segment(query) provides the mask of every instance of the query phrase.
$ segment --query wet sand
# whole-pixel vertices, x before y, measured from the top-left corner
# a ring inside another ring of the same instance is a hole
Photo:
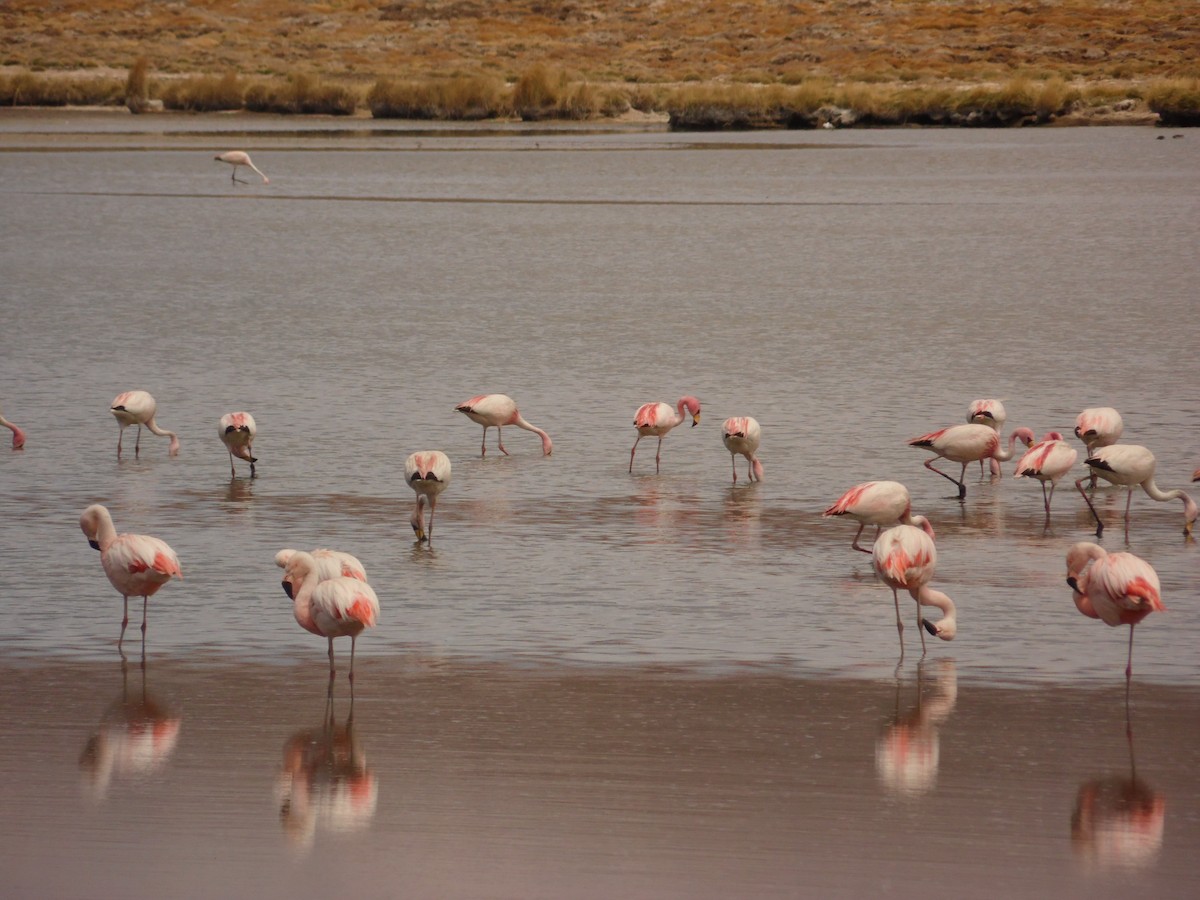
[[[930,662],[899,680],[804,680],[758,671],[707,677],[681,670],[518,667],[433,659],[360,659],[353,709],[341,678],[327,727],[324,658],[317,654],[300,665],[232,665],[185,659],[139,665],[62,663],[5,668],[0,689],[9,728],[0,756],[4,794],[7,897],[312,897],[343,893],[363,897],[671,897],[1190,896],[1195,886],[1194,849],[1200,840],[1200,752],[1194,739],[1200,690],[1133,683],[1129,743],[1123,678],[1095,687],[1012,689],[957,683],[954,661]]]

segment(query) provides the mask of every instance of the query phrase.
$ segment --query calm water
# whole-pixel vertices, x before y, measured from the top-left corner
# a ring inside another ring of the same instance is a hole
[[[0,113],[0,407],[29,433],[27,450],[0,456],[0,547],[10,624],[0,642],[10,673],[4,708],[22,722],[21,740],[0,756],[14,807],[3,832],[28,855],[16,882],[37,894],[39,839],[52,832],[102,882],[150,897],[206,865],[236,815],[238,842],[265,867],[237,889],[256,896],[313,891],[313,849],[342,860],[325,876],[382,897],[400,865],[415,896],[725,895],[745,883],[761,895],[881,892],[955,895],[966,877],[986,893],[1045,829],[1030,884],[1083,895],[1097,889],[1070,833],[1071,804],[1086,777],[1126,773],[1124,633],[1078,615],[1064,584],[1064,549],[1093,535],[1086,506],[1065,481],[1046,527],[1036,482],[970,476],[965,503],[905,439],[962,420],[972,398],[1004,397],[1010,424],[1068,433],[1080,408],[1112,404],[1125,415],[1125,439],[1156,452],[1160,487],[1183,487],[1199,462],[1195,303],[1200,138],[1144,129],[679,135],[656,131],[426,129],[359,121]],[[1168,796],[1161,845],[1112,890],[1186,894],[1200,808],[1194,749],[1200,701],[1200,549],[1182,536],[1182,508],[1137,495],[1126,541],[1123,492],[1101,492],[1105,547],[1135,551],[1158,569],[1168,610],[1138,628],[1131,703],[1138,776]],[[370,759],[385,758],[354,836],[316,829],[302,855],[280,827],[273,768],[290,733],[322,722],[324,643],[296,627],[271,557],[283,547],[337,546],[362,558],[384,606],[381,624],[361,642],[355,725]],[[151,601],[146,674],[185,715],[162,763],[116,777],[101,799],[79,787],[81,752],[123,684],[115,647],[121,606],[76,524],[91,502],[108,504],[119,529],[159,535],[178,551],[185,575]],[[849,545],[856,526],[819,516],[850,485],[879,477],[903,481],[938,530],[938,586],[959,604],[958,639],[932,644],[920,687],[914,630],[901,668],[890,593]],[[951,664],[958,695],[942,729],[942,768],[958,771],[896,801],[872,754],[887,708],[940,694],[929,667]],[[507,456],[478,457],[481,430],[452,407],[479,392],[508,392],[555,443],[543,459],[536,436],[510,428]],[[454,479],[439,504],[433,548],[413,546],[404,456],[436,447],[451,456]],[[131,388],[149,389],[184,447],[173,460],[158,437],[118,461],[111,398]],[[703,424],[669,435],[657,476],[650,441],[627,473],[637,405],[699,396]],[[754,415],[763,426],[764,483],[732,485],[719,425],[729,415]],[[231,477],[215,423],[238,408],[258,419],[259,478]],[[841,812],[848,865],[812,881],[794,849]],[[866,736],[819,751],[841,774],[841,790],[823,789],[804,742],[851,730]],[[249,149],[272,184],[233,185],[214,152]],[[646,721],[645,742],[605,749],[614,721]],[[690,710],[686,723],[655,721],[662,691]],[[731,779],[734,804],[704,789],[706,765]],[[146,831],[163,856],[139,875],[138,834]],[[689,779],[690,734],[715,754]],[[52,887],[59,896],[93,894],[65,871]],[[1063,796],[1016,811],[1028,785]],[[252,801],[211,791],[217,770]],[[766,774],[754,764],[753,734],[765,734]],[[943,865],[923,866],[916,827]],[[1008,807],[988,811],[979,798],[999,791]],[[413,783],[430,792],[408,818]]]

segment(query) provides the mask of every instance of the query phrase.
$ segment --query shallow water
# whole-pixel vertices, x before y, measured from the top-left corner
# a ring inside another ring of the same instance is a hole
[[[846,727],[874,732],[882,696],[915,682],[919,644],[910,624],[902,667],[890,594],[849,545],[855,526],[819,515],[845,489],[867,479],[900,479],[938,530],[938,587],[957,601],[960,633],[950,645],[930,639],[928,662],[954,661],[956,683],[1020,709],[1035,706],[1042,753],[1058,771],[1042,828],[1062,842],[1090,735],[1106,743],[1101,773],[1127,764],[1123,722],[1126,633],[1077,615],[1063,581],[1065,547],[1094,533],[1087,508],[1065,480],[1046,525],[1036,483],[969,473],[965,503],[905,439],[961,421],[975,397],[1004,397],[1011,426],[1069,432],[1080,408],[1112,404],[1125,415],[1125,440],[1153,449],[1162,488],[1182,487],[1200,461],[1195,355],[1196,139],[1157,140],[1158,130],[918,131],[681,135],[654,130],[414,128],[359,121],[0,112],[1,407],[30,434],[27,450],[0,456],[0,540],[10,614],[0,649],[38,688],[39,727],[21,751],[0,751],[11,783],[46,755],[73,772],[81,736],[116,689],[120,603],[75,524],[88,503],[108,504],[119,529],[156,534],[176,548],[186,576],[151,600],[147,671],[216,716],[191,715],[158,779],[211,778],[180,763],[222,743],[223,715],[242,722],[255,751],[226,761],[266,813],[238,833],[298,892],[315,886],[278,831],[265,764],[289,731],[320,720],[325,647],[294,624],[271,557],[282,547],[334,546],[357,554],[381,597],[383,620],[358,646],[357,720],[371,755],[403,754],[380,725],[432,687],[408,667],[445,666],[465,681],[528,683],[597,679],[580,702],[620,708],[666,683],[692,695],[682,702],[719,716],[726,683],[769,730],[793,727],[757,690],[844,692]],[[479,745],[492,828],[475,825],[484,796],[455,800],[444,822],[395,827],[407,791],[381,786],[368,842],[434,844],[403,863],[415,893],[510,896],[629,893],[658,897],[753,882],[761,895],[878,891],[950,894],[968,870],[986,895],[995,837],[959,827],[981,785],[1021,797],[1029,774],[972,757],[952,797],[943,780],[902,807],[970,860],[932,871],[873,825],[848,844],[851,863],[810,886],[787,851],[812,822],[779,827],[737,753],[723,759],[762,846],[734,840],[746,822],[672,805],[698,787],[671,783],[681,749],[664,740],[615,757],[619,778],[637,779],[654,810],[606,819],[604,791],[563,813],[543,770],[565,736],[533,728],[524,711],[494,723],[493,745],[528,745],[515,773]],[[1182,506],[1136,495],[1126,538],[1123,492],[1101,491],[1105,547],[1132,550],[1157,567],[1168,609],[1137,628],[1133,703],[1139,769],[1192,752],[1200,678],[1196,543],[1182,536]],[[433,547],[413,546],[403,458],[431,447],[450,455],[454,477],[438,508]],[[184,449],[169,459],[164,440],[143,434],[140,457],[117,458],[111,398],[132,387],[151,390]],[[490,390],[515,395],[524,416],[554,436],[554,455],[543,459],[536,436],[508,428],[506,457],[452,406]],[[703,424],[667,436],[659,475],[646,439],[627,473],[637,405],[700,396]],[[1196,782],[1155,769],[1148,780],[1170,785],[1163,852],[1143,871],[1178,889],[1170,846],[1196,830]],[[220,803],[182,785],[156,817],[206,847],[229,838]],[[764,483],[732,482],[719,424],[729,415],[754,415],[763,426]],[[96,844],[73,791],[57,793],[34,818],[64,832],[85,869],[112,851],[113,832]],[[852,775],[826,808],[882,815],[886,798],[861,747],[830,753]],[[235,408],[255,414],[259,478],[232,478],[215,423]],[[248,149],[272,184],[234,185],[214,152]],[[1057,857],[1030,875],[1082,895],[1096,885]],[[495,864],[519,849],[503,879],[461,870],[464,849]],[[166,853],[158,874],[192,878],[204,854]],[[603,853],[573,833],[543,848],[560,812],[579,833],[612,838]],[[338,870],[369,895],[384,893],[371,866]],[[137,782],[126,816],[149,814],[147,787]],[[5,827],[11,842],[37,836],[28,816]],[[441,720],[429,698],[410,741]],[[1000,732],[978,735],[988,755],[1007,752]],[[502,818],[532,784],[527,815]],[[655,852],[641,863],[626,856],[653,836]],[[862,878],[847,874],[863,859],[885,859]]]

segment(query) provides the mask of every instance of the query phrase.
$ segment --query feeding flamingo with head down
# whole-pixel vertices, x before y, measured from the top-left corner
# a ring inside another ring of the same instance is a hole
[[[448,457],[442,451],[424,451],[411,454],[407,459],[405,465],[405,473],[406,481],[416,494],[416,505],[410,521],[418,542],[427,540],[431,545],[433,524],[437,498],[448,485],[451,477],[451,465]],[[430,508],[427,530],[423,520],[423,507],[427,498]]]
[[[253,454],[252,444],[256,435],[256,424],[254,418],[248,412],[236,412],[223,415],[219,422],[218,434],[230,454],[231,476],[237,476],[233,460],[235,456],[250,463],[251,478],[255,477],[255,464],[258,460]]]
[[[376,624],[380,610],[378,598],[369,584],[359,579],[340,576],[322,581],[316,560],[309,554],[301,551],[293,554],[287,561],[282,586],[293,603],[293,612],[297,622],[305,629],[328,640],[329,676],[331,682],[335,675],[335,664],[333,642],[336,637],[349,636],[351,640],[350,682],[354,681],[354,656],[357,636],[364,630]]]
[[[1052,430],[1024,453],[1016,465],[1015,477],[1033,477],[1041,482],[1046,516],[1048,521],[1050,514],[1050,507],[1053,494],[1058,482],[1074,465],[1078,457],[1077,451],[1065,443],[1062,434]],[[1047,495],[1047,483],[1049,483],[1049,492]]]
[[[908,445],[931,449],[937,456],[962,464],[960,479],[956,479],[932,465],[934,456],[924,462],[925,467],[958,485],[960,500],[966,496],[965,469],[970,462],[991,458],[1002,461],[1013,458],[1015,441],[1020,440],[1027,446],[1032,444],[1034,436],[1030,429],[1023,427],[1015,429],[1009,438],[1008,447],[1002,450],[1000,436],[990,426],[979,424],[963,424],[949,427],[909,440]]]
[[[1127,552],[1109,553],[1095,543],[1081,542],[1073,545],[1066,554],[1067,581],[1074,591],[1074,602],[1081,613],[1092,618],[1098,618],[1110,626],[1130,625],[1126,678],[1131,678],[1133,628],[1152,612],[1164,610],[1159,579],[1153,567],[1139,557]]]
[[[906,589],[917,603],[918,627],[924,657],[926,649],[923,629],[943,640],[952,640],[956,634],[956,607],[946,594],[929,587],[934,572],[937,556],[933,538],[922,529],[911,525],[899,525],[883,531],[873,545],[873,565],[877,574],[892,589],[896,613],[896,622],[901,648],[901,660],[904,656],[903,627],[899,608],[898,589]],[[935,606],[945,614],[936,624],[921,617],[919,608],[923,605]]]
[[[238,167],[246,167],[259,174],[265,184],[269,184],[269,178],[260,170],[256,167],[247,153],[243,151],[228,151],[214,156],[214,160],[230,164],[232,168],[232,180],[238,183],[249,183],[237,177]]]
[[[489,427],[495,427],[497,431],[498,448],[504,455],[509,455],[502,442],[502,426],[512,425],[537,434],[542,440],[543,455],[551,455],[553,447],[550,437],[545,431],[533,425],[524,419],[519,412],[515,401],[509,396],[502,394],[488,394],[474,397],[456,406],[455,410],[464,414],[473,421],[483,426],[483,438],[481,446],[481,457],[486,455],[486,432]]]
[[[90,545],[100,551],[103,569],[111,584],[123,596],[124,606],[121,634],[117,645],[120,650],[128,621],[128,596],[143,596],[143,618],[141,628],[144,641],[147,625],[146,617],[148,598],[173,577],[183,578],[176,553],[163,540],[151,536],[116,532],[111,515],[105,507],[97,504],[86,508],[80,517],[80,526]]]
[[[737,482],[736,465],[736,457],[739,453],[748,460],[748,478],[751,482],[763,480],[763,467],[756,454],[760,444],[761,430],[758,422],[753,417],[732,417],[724,421],[722,428],[722,439],[726,448],[731,454],[733,473],[733,483]]]
[[[364,565],[354,556],[345,552],[322,548],[310,551],[309,555],[313,557],[321,581],[328,580],[339,577],[347,577],[367,581]],[[275,559],[276,566],[286,569],[288,561],[299,551],[289,548],[277,552]]]
[[[1002,401],[995,399],[977,399],[969,405],[967,421],[970,423],[987,425],[1000,434],[1007,417]],[[999,460],[992,458],[989,461],[991,474],[998,477],[1003,475]],[[983,460],[979,463],[983,472]]]
[[[156,400],[147,392],[140,389],[119,394],[112,402],[110,410],[119,423],[118,458],[121,456],[123,432],[125,428],[135,424],[138,428],[135,444],[135,456],[140,454],[140,436],[142,425],[154,434],[170,438],[169,447],[169,455],[174,456],[179,452],[180,442],[175,433],[161,428],[156,424]]]
[[[691,396],[683,396],[673,408],[665,402],[651,402],[641,405],[635,414],[634,425],[638,432],[638,436],[631,450],[631,457],[629,471],[631,473],[637,446],[643,436],[654,436],[658,438],[656,453],[656,473],[660,472],[660,461],[662,440],[667,433],[685,420],[685,409],[692,417],[692,428],[699,424],[701,409],[699,400]]]
[[[19,450],[24,447],[26,440],[26,436],[23,430],[13,423],[4,418],[0,413],[0,426],[7,428],[12,432],[12,450]]]
[[[1113,444],[1099,448],[1084,461],[1092,473],[1116,485],[1126,487],[1129,493],[1125,514],[1126,533],[1129,526],[1131,501],[1134,488],[1140,486],[1151,499],[1162,502],[1178,499],[1183,500],[1185,520],[1184,534],[1188,536],[1198,513],[1197,505],[1190,496],[1182,490],[1161,491],[1153,480],[1157,461],[1152,452],[1143,446],[1128,444]],[[1097,538],[1102,534],[1103,524],[1092,502],[1083,487],[1086,476],[1074,482],[1097,522]]]
[[[934,531],[928,519],[920,515],[914,517],[911,513],[911,498],[908,490],[903,484],[893,481],[871,481],[854,486],[822,513],[823,517],[846,516],[861,522],[852,542],[853,549],[870,554],[873,550],[859,546],[858,539],[867,524],[876,525],[876,539],[882,527],[903,524],[916,526],[924,530],[931,538],[935,537]]]

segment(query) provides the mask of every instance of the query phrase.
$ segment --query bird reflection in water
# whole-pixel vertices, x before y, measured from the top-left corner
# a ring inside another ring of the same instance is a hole
[[[1137,776],[1127,696],[1127,736],[1130,762],[1129,775],[1113,775],[1088,779],[1080,785],[1071,819],[1071,837],[1075,857],[1088,866],[1102,871],[1146,869],[1156,863],[1162,846],[1166,804],[1165,797]]]
[[[894,796],[911,797],[926,793],[935,786],[939,763],[939,741],[938,728],[954,710],[957,697],[956,666],[954,660],[939,660],[935,670],[932,698],[923,700],[923,681],[924,663],[918,666],[917,702],[915,709],[902,715],[900,711],[900,685],[897,681],[895,718],[876,741],[876,772],[886,791]]]
[[[319,829],[339,834],[363,830],[373,819],[377,804],[378,786],[353,729],[353,696],[344,726],[336,725],[331,684],[322,724],[315,728],[305,728],[294,733],[284,745],[282,766],[276,788],[276,796],[280,806],[280,819],[286,836],[293,845],[305,849],[311,846]]]
[[[147,691],[145,663],[140,666],[140,687],[131,695],[128,683],[128,663],[123,659],[121,663],[122,687],[120,696],[105,708],[98,731],[88,739],[80,759],[86,792],[97,802],[104,799],[114,778],[133,780],[141,780],[160,772],[165,766],[176,746],[182,719]]]

